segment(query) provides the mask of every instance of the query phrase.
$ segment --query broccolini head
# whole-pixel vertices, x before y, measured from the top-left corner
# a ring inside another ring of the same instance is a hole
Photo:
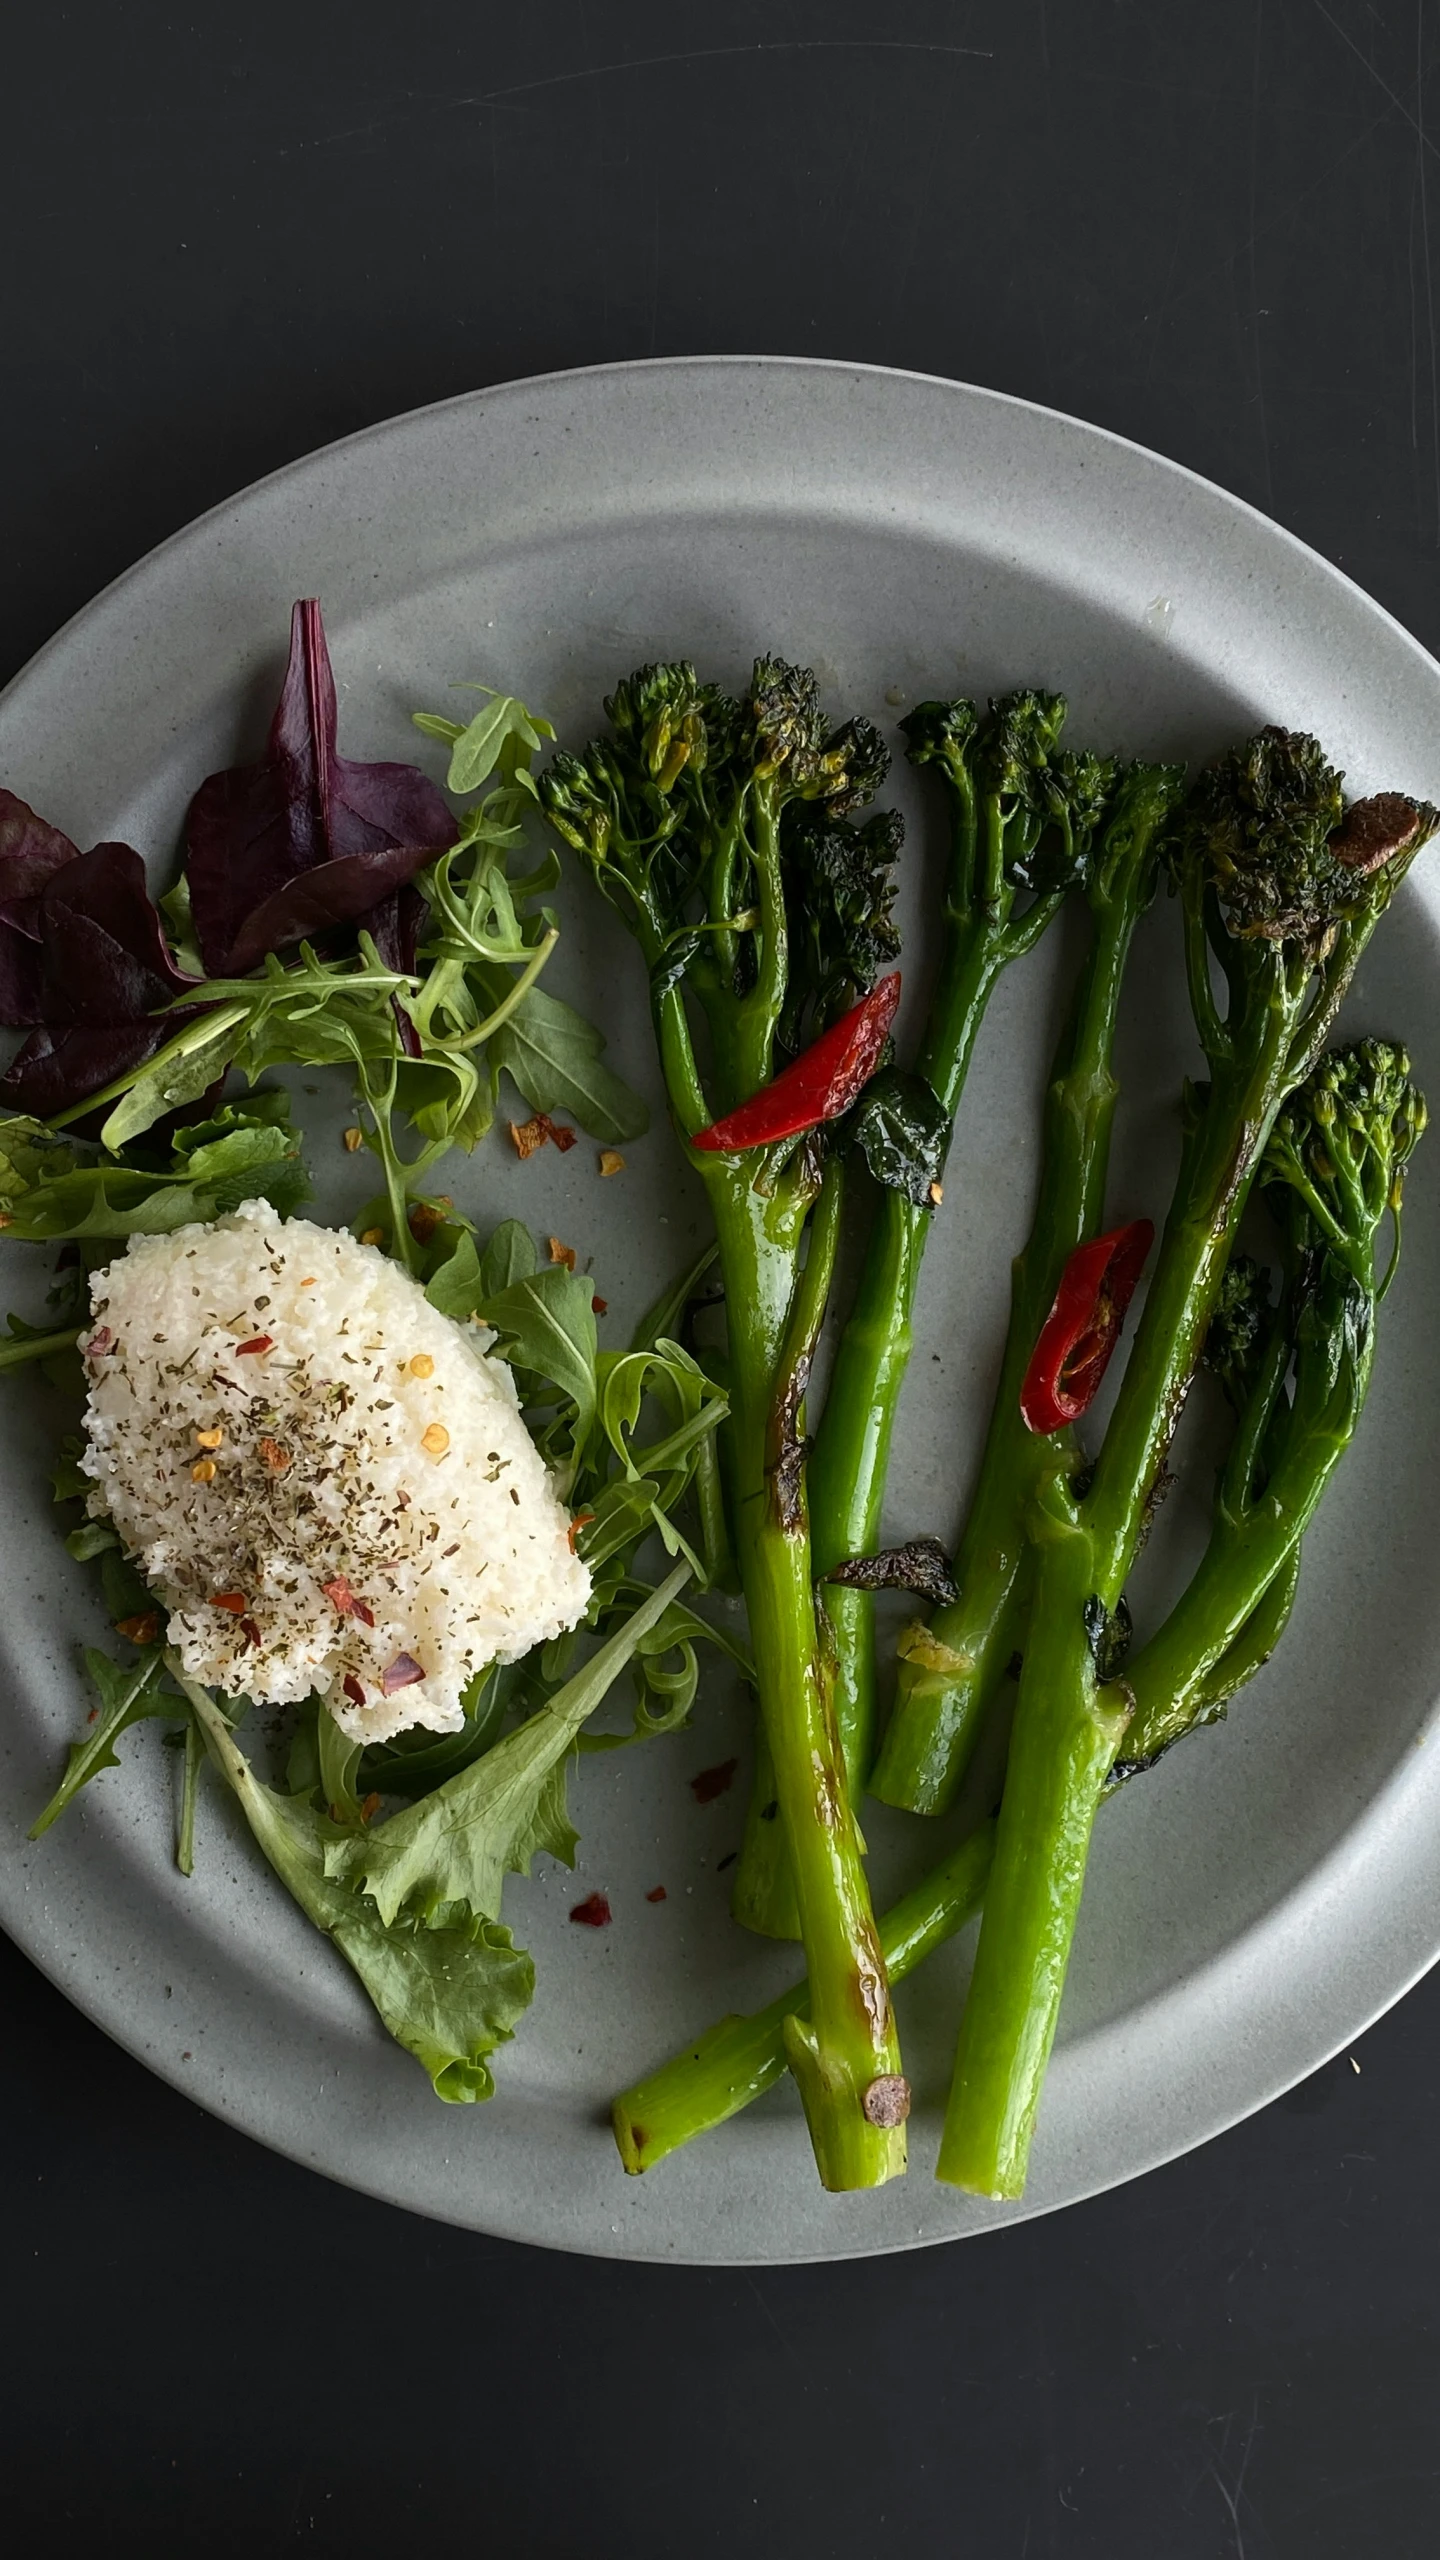
[[[874,724],[857,717],[833,732],[827,729],[814,672],[768,656],[756,659],[744,706],[744,723],[733,744],[733,756],[759,779],[778,778],[786,796],[822,802],[832,813],[840,814],[870,799],[888,772],[889,754]]]
[[[1399,1223],[1406,1165],[1427,1123],[1427,1105],[1411,1078],[1405,1048],[1381,1040],[1365,1040],[1326,1053],[1279,1113],[1262,1162],[1260,1178],[1273,1215],[1298,1245],[1312,1240],[1315,1231],[1368,1287],[1374,1286],[1375,1239],[1388,1210]]]
[[[1067,711],[1063,697],[1029,688],[993,699],[983,719],[969,699],[921,702],[901,723],[912,764],[936,766],[953,787],[968,824],[973,824],[981,803],[988,809],[988,826],[998,825],[1000,875],[1011,890],[1025,888],[1048,896],[1083,878],[1089,849],[1114,791],[1119,769],[1115,762],[1089,753],[1060,752],[1058,742]],[[986,896],[995,895],[998,884],[990,873]]]
[[[786,813],[781,838],[791,977],[780,1031],[783,1045],[792,1052],[871,989],[882,968],[899,955],[900,937],[893,920],[897,862],[904,840],[904,819],[897,810],[878,812],[859,825],[831,814],[829,807],[799,802]]]
[[[1272,1309],[1271,1278],[1265,1266],[1248,1254],[1231,1254],[1206,1333],[1202,1355],[1205,1364],[1217,1376],[1231,1405],[1240,1412],[1259,1365],[1261,1350]]]
[[[582,758],[560,749],[539,777],[537,789],[548,818],[565,842],[595,865],[603,864],[616,829],[624,781],[613,769],[613,760],[603,742],[596,741]]]
[[[702,687],[690,662],[645,665],[619,684],[603,705],[621,752],[663,795],[670,791],[687,765],[704,764],[708,745],[707,716],[716,708],[716,688]]]
[[[1032,689],[1022,689],[991,701],[989,715],[977,732],[973,761],[980,791],[999,800],[1019,802],[1045,815],[1050,762],[1056,752],[1067,711],[1065,697]]]
[[[1382,910],[1415,854],[1440,822],[1440,813],[1399,793],[1384,793],[1344,808],[1341,777],[1313,736],[1269,726],[1201,771],[1176,824],[1171,858],[1178,870],[1197,865],[1202,879],[1213,889],[1231,936],[1293,942],[1321,953],[1338,922]]]
[[[929,700],[920,703],[898,723],[907,740],[907,759],[918,767],[939,763],[955,771],[962,770],[979,722],[974,702],[960,697],[952,701]]]
[[[1087,874],[1091,851],[1112,802],[1122,769],[1118,759],[1067,750],[1055,756],[1041,781],[1044,821],[1032,849],[1025,850],[1022,842],[1005,866],[1011,883],[1047,895],[1081,884]]]

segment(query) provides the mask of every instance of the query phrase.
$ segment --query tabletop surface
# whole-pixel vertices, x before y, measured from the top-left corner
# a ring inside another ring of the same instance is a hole
[[[537,0],[509,13],[363,0],[254,0],[240,13],[84,3],[9,18],[0,40],[9,217],[0,285],[0,681],[137,554],[259,474],[370,421],[480,384],[605,359],[712,351],[800,353],[906,366],[992,385],[1095,420],[1209,475],[1314,544],[1440,652],[1440,9],[1433,0],[1009,0],[745,0],[697,20],[652,1]],[[632,2269],[479,2240],[368,2202],[261,2151],[147,2076],[0,1941],[6,2035],[2,2516],[48,2554],[446,2549],[459,2534],[528,2560],[963,2552],[986,2560],[1420,2560],[1440,2530],[1440,2244],[1432,2172],[1440,2110],[1440,1975],[1277,2106],[1181,2163],[1062,2216],[917,2257],[775,2273]]]

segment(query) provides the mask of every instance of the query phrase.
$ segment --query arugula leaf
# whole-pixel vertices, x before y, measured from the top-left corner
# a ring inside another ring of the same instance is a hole
[[[492,1233],[479,1264],[479,1287],[482,1301],[493,1299],[514,1285],[535,1276],[539,1262],[538,1252],[528,1229],[517,1219],[503,1221]]]
[[[267,1197],[280,1216],[290,1215],[309,1195],[310,1183],[299,1153],[298,1135],[287,1126],[288,1097],[265,1095],[257,1112],[240,1105],[224,1106],[211,1120],[174,1136],[168,1169],[109,1158],[91,1142],[56,1136],[29,1117],[0,1118],[0,1213],[9,1236],[27,1241],[91,1238],[111,1240],[138,1234],[165,1234],[185,1225],[222,1216],[252,1197]]]
[[[412,715],[415,725],[425,733],[453,746],[445,787],[454,795],[463,795],[478,789],[497,769],[527,767],[531,755],[556,736],[552,725],[540,715],[530,713],[520,700],[480,685],[471,689],[487,694],[488,700],[467,726],[423,712]]]
[[[145,1647],[130,1664],[120,1665],[96,1648],[84,1648],[84,1663],[101,1701],[100,1714],[80,1742],[71,1744],[62,1783],[29,1830],[28,1837],[35,1841],[43,1835],[89,1781],[105,1769],[121,1765],[113,1745],[130,1725],[151,1717],[164,1716],[176,1721],[183,1711],[179,1700],[165,1688],[166,1664],[161,1647]]]
[[[388,2032],[423,2065],[441,2099],[462,2104],[487,2099],[495,2089],[486,2057],[510,2037],[534,1994],[534,1962],[495,1921],[430,1929],[412,1924],[390,1927],[367,1901],[326,1878],[326,1857],[351,1836],[300,1797],[280,1795],[258,1780],[212,1700],[173,1665],[215,1765],[237,1798],[265,1858],[309,1918],[333,1941],[361,1980]]]
[[[481,1279],[481,1261],[472,1235],[462,1234],[449,1258],[434,1272],[426,1288],[426,1296],[431,1305],[455,1322],[463,1324],[476,1312],[484,1295]]]
[[[597,1411],[597,1335],[590,1281],[559,1264],[515,1281],[482,1302],[479,1311],[485,1324],[495,1330],[497,1352],[518,1370],[555,1388],[561,1401],[572,1405],[569,1465],[572,1475],[586,1447]]]
[[[591,1136],[612,1145],[636,1139],[648,1129],[650,1116],[647,1105],[603,1061],[604,1035],[568,1004],[537,987],[530,989],[489,1043],[488,1055],[494,1069],[506,1071],[532,1109],[548,1112],[567,1111]],[[492,985],[493,973],[476,971]],[[503,986],[491,998],[498,1002]]]
[[[357,1839],[338,1832],[325,1849],[325,1874],[369,1895],[387,1925],[403,1911],[426,1918],[464,1908],[479,1918],[498,1919],[504,1878],[509,1871],[527,1872],[537,1848],[565,1857],[574,1842],[555,1781],[583,1726],[691,1575],[682,1562],[545,1707],[432,1794]]]

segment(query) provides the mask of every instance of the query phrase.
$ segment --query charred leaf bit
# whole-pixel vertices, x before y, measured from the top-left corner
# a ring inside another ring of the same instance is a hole
[[[876,1183],[897,1190],[922,1210],[935,1207],[951,1133],[951,1117],[923,1078],[892,1066],[881,1070],[865,1090],[848,1123],[848,1133]]]
[[[1096,1680],[1102,1686],[1118,1678],[1128,1657],[1132,1639],[1132,1619],[1127,1601],[1122,1596],[1113,1611],[1107,1611],[1100,1595],[1092,1595],[1085,1607],[1084,1616],[1086,1633],[1094,1663]]]
[[[950,1605],[959,1597],[948,1551],[937,1538],[924,1536],[868,1557],[850,1558],[831,1570],[824,1580],[853,1588],[871,1591],[897,1589],[913,1593],[936,1607]]]

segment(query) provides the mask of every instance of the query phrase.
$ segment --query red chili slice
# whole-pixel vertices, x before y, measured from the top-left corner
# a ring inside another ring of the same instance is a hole
[[[854,1103],[880,1062],[899,1003],[902,980],[898,972],[881,979],[865,997],[760,1091],[692,1139],[695,1149],[710,1152],[737,1152],[797,1135],[842,1115]]]
[[[1094,1399],[1118,1341],[1128,1306],[1145,1264],[1154,1236],[1153,1222],[1143,1218],[1078,1247],[1069,1257],[1053,1304],[1040,1333],[1021,1388],[1020,1407],[1026,1426],[1036,1434],[1049,1434],[1080,1418]]]

